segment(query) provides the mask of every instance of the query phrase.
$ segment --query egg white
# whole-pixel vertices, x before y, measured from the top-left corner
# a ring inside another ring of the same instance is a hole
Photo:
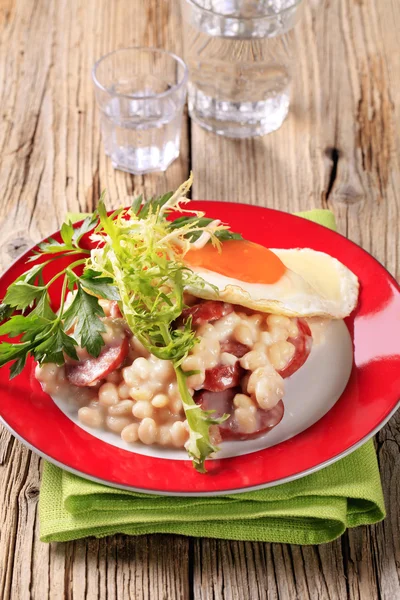
[[[197,297],[205,299],[213,299],[240,305],[258,311],[289,316],[300,316],[305,317],[320,316],[341,319],[349,315],[354,309],[357,303],[359,286],[357,277],[346,267],[336,259],[327,254],[309,249],[273,249],[272,251],[280,258],[287,268],[286,273],[274,284],[250,283],[198,267],[191,267],[193,271],[214,287],[188,286],[188,291]]]

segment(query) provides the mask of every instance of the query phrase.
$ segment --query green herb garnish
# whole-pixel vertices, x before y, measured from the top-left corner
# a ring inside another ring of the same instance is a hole
[[[230,232],[227,226],[207,218],[203,214],[185,210],[186,196],[192,181],[192,177],[174,193],[169,193],[143,204],[141,197],[137,198],[129,209],[120,209],[108,216],[103,196],[94,215],[87,218],[79,228],[75,228],[69,223],[64,223],[61,229],[62,242],[51,239],[39,245],[37,252],[30,260],[42,260],[48,254],[49,259],[34,266],[10,286],[0,308],[0,318],[6,321],[0,327],[0,333],[12,337],[23,335],[18,343],[3,342],[0,346],[0,367],[12,360],[11,377],[20,373],[29,354],[41,364],[47,362],[63,363],[65,354],[76,359],[76,344],[86,349],[94,357],[98,356],[104,343],[102,336],[105,328],[101,318],[105,315],[97,299],[102,298],[117,301],[128,326],[149,352],[161,359],[170,360],[173,364],[182,401],[190,431],[187,449],[197,470],[205,473],[204,462],[210,454],[218,450],[211,442],[208,428],[224,419],[214,419],[211,411],[204,411],[193,400],[188,390],[186,380],[188,376],[181,368],[182,362],[197,341],[189,320],[178,329],[175,324],[184,307],[183,293],[187,286],[202,288],[210,286],[183,263],[184,255],[195,241],[209,241],[217,246],[225,239],[240,239],[240,235]],[[50,261],[71,255],[71,263],[48,282],[44,282],[45,267]],[[63,278],[60,310],[54,313],[49,302],[49,288],[59,277]],[[97,247],[89,252],[80,246],[83,234],[93,231],[91,238]],[[74,290],[74,300],[65,308],[66,292]],[[174,210],[183,215],[174,221],[168,221],[167,217]],[[72,324],[75,328],[73,336],[69,334]],[[19,309],[23,314],[12,314]]]

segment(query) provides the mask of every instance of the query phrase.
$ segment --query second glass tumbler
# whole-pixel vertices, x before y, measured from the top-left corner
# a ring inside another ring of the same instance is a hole
[[[287,115],[289,107],[294,43],[294,27],[299,17],[302,0],[181,0],[184,35],[184,59],[189,68],[188,101],[190,116],[203,127],[218,134],[240,138],[263,135],[279,128]]]

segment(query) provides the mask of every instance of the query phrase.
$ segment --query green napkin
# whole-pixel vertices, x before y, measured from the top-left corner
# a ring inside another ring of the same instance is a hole
[[[373,442],[369,441],[353,453],[330,466],[315,473],[292,482],[258,491],[207,498],[168,497],[137,493],[120,490],[86,480],[63,470],[49,463],[44,464],[39,504],[40,537],[43,542],[64,541],[90,536],[101,537],[117,533],[135,535],[155,533],[171,533],[201,537],[300,544],[316,544],[328,542],[340,536],[349,527],[376,523],[385,517],[385,509],[378,467]],[[329,211],[315,210],[300,215],[335,229],[334,215]],[[82,216],[70,214],[71,220],[78,220]]]

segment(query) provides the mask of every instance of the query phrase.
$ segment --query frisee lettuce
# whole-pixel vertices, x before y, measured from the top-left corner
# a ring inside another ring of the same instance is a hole
[[[187,450],[198,472],[205,472],[204,462],[217,448],[211,443],[210,426],[219,423],[227,417],[214,418],[211,411],[205,411],[195,403],[188,390],[186,381],[188,376],[181,368],[182,362],[197,341],[189,320],[178,329],[175,324],[184,307],[183,293],[186,286],[204,287],[209,285],[183,263],[184,256],[194,243],[211,243],[218,246],[226,239],[240,239],[241,235],[231,232],[227,226],[205,217],[204,213],[186,210],[185,205],[190,201],[185,197],[193,181],[191,177],[176,190],[144,203],[140,195],[128,209],[120,209],[108,215],[102,194],[97,210],[77,228],[67,221],[61,228],[61,242],[51,238],[40,244],[30,261],[50,255],[48,260],[32,267],[9,286],[6,296],[0,306],[0,335],[23,336],[18,343],[0,343],[0,366],[13,361],[9,376],[14,377],[22,370],[29,354],[40,363],[51,362],[63,364],[65,355],[77,359],[75,347],[78,343],[93,356],[98,356],[104,343],[102,336],[104,325],[100,318],[105,314],[98,301],[101,298],[117,301],[121,311],[131,330],[149,352],[161,359],[171,361],[175,370],[178,386],[190,431]],[[71,263],[46,283],[44,279],[45,268],[48,262],[71,256]],[[50,306],[49,289],[59,277],[63,277],[60,309],[55,313]],[[91,238],[96,247],[90,252],[79,245],[83,236],[92,231]],[[74,300],[68,307],[64,307],[67,290],[75,290]],[[182,215],[173,222],[167,219],[171,212],[178,212]],[[68,333],[72,324],[76,326],[73,337]],[[84,266],[83,274],[77,275],[76,268]]]
[[[189,320],[180,328],[174,327],[174,323],[181,314],[184,307],[183,294],[186,286],[204,287],[209,285],[183,264],[183,256],[191,248],[190,236],[207,231],[213,243],[219,243],[217,233],[228,230],[225,226],[208,221],[205,225],[199,223],[202,213],[190,218],[178,227],[173,227],[166,217],[171,211],[184,211],[183,206],[187,201],[185,196],[191,184],[191,178],[173,194],[164,196],[157,201],[146,205],[139,212],[137,206],[120,212],[113,217],[108,216],[104,203],[100,202],[98,208],[99,224],[91,238],[100,245],[92,252],[88,262],[89,267],[112,280],[120,295],[121,310],[131,330],[149,352],[161,359],[170,360],[174,367],[181,397],[190,432],[187,450],[196,469],[205,473],[204,460],[217,449],[211,442],[209,430],[211,425],[220,423],[222,419],[213,418],[212,413],[201,409],[194,401],[189,392],[186,383],[187,376],[181,368],[182,361],[197,341]]]

